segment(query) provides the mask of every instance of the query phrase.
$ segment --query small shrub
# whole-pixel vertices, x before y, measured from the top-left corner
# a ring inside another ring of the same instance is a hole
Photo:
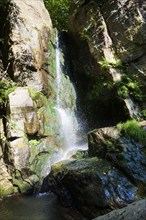
[[[120,60],[116,58],[115,57],[114,61],[111,62],[105,59],[102,60],[98,62],[100,65],[102,69],[108,69],[112,67],[114,68],[118,68],[122,67],[122,64]]]
[[[46,7],[50,14],[54,27],[55,27],[60,31],[64,29],[65,30],[67,30],[67,28],[69,8],[71,0],[44,0],[45,4]]]
[[[123,85],[119,87],[118,90],[118,95],[123,98],[129,97],[128,96],[129,92],[127,87]]]
[[[16,83],[7,81],[0,81],[0,105],[4,105],[6,103],[8,99],[8,95],[12,92],[17,88]]]
[[[117,126],[118,129],[122,132],[128,137],[129,137],[142,144],[146,144],[146,130],[145,130],[141,127],[139,125],[135,120],[129,120],[124,123],[119,123]]]
[[[140,101],[142,101],[143,97],[142,92],[140,86],[140,84],[133,79],[129,78],[127,75],[123,75],[121,81],[119,81],[115,82],[114,86],[117,91],[118,95],[122,98],[125,98],[129,96],[129,95],[133,96],[134,99]]]
[[[40,140],[32,139],[33,140],[29,140],[30,147],[31,146],[36,146],[40,144]]]
[[[142,110],[142,114],[144,119],[146,119],[146,110]]]
[[[46,98],[42,92],[38,91],[38,90],[33,88],[32,90],[32,88],[28,88],[28,92],[32,99],[36,102],[38,102],[42,100],[44,103],[46,100]]]

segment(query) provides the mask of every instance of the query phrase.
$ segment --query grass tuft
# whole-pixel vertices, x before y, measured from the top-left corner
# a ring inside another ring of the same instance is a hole
[[[119,123],[117,126],[118,130],[119,130],[125,134],[126,136],[131,138],[140,143],[145,145],[146,143],[146,130],[145,130],[141,127],[139,125],[137,122],[138,121],[133,120],[129,120],[124,123]]]

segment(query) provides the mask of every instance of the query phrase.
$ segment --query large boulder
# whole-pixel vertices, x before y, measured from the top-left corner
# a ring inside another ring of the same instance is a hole
[[[16,138],[23,137],[26,133],[29,135],[33,135],[37,133],[38,129],[38,120],[37,118],[35,105],[29,93],[29,91],[27,87],[18,87],[15,91],[9,94],[9,105],[7,111],[8,111],[7,115],[9,115],[9,117],[7,123],[8,126],[7,127],[8,134],[7,135],[8,138]]]
[[[100,217],[95,218],[94,220],[122,220],[120,219],[125,220],[131,220],[131,217],[134,220],[145,219],[146,213],[146,200],[140,200],[140,201],[133,203],[124,208],[117,210],[113,211],[110,213],[106,215],[104,215]]]
[[[146,78],[145,69],[145,50],[144,43],[146,39],[145,8],[145,2],[137,0],[135,1],[131,0],[99,1],[79,1],[73,0],[71,6],[69,16],[69,30],[70,48],[74,74],[77,81],[78,94],[81,105],[81,111],[85,113],[88,120],[92,125],[101,122],[108,120],[108,123],[112,121],[126,120],[127,118],[132,117],[139,118],[141,114],[140,107],[145,110],[145,82]]]
[[[93,218],[104,213],[108,212],[114,208],[119,208],[133,201],[137,198],[137,188],[125,177],[124,177],[122,172],[118,170],[111,164],[101,159],[93,158],[86,159],[74,160],[70,162],[66,161],[61,163],[55,164],[52,168],[51,174],[49,176],[49,187],[53,192],[57,194],[60,199],[65,203],[63,204],[71,205],[75,204],[79,210],[83,213],[83,215],[89,218]]]
[[[131,182],[139,187],[139,191],[142,195],[146,195],[145,193],[146,179],[146,157],[145,146],[144,142],[143,144],[135,140],[129,136],[129,137],[124,134],[123,134],[115,127],[109,127],[107,128],[103,128],[91,131],[88,135],[89,149],[89,156],[95,156],[102,159],[107,160],[120,170],[123,171],[124,174]],[[136,132],[135,135],[136,137]],[[146,138],[146,133],[145,136]]]
[[[14,167],[19,170],[21,170],[27,167],[30,154],[30,151],[28,139],[24,137],[20,137],[22,138],[18,138],[10,142],[9,150],[10,152],[9,158],[10,160],[10,157],[13,162]]]

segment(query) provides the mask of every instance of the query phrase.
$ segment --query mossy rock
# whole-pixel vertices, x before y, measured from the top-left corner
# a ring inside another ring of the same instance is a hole
[[[22,194],[27,194],[32,192],[33,190],[33,188],[29,182],[25,182],[27,181],[20,179],[22,178],[18,179],[14,178],[13,181],[13,185],[17,186],[18,187],[18,191]]]
[[[0,199],[2,197],[6,197],[15,193],[15,190],[13,186],[12,185],[10,186],[5,185],[7,186],[2,185],[4,186],[0,186]]]

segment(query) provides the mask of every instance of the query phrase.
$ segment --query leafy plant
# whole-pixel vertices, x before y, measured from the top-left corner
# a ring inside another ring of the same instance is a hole
[[[136,100],[142,101],[143,98],[142,93],[140,86],[140,84],[136,81],[135,80],[130,78],[126,75],[123,75],[121,81],[117,81],[114,86],[117,90],[118,95],[123,98],[129,97],[127,96],[129,95],[133,96]]]
[[[145,130],[141,127],[139,125],[136,120],[129,120],[124,123],[119,123],[117,126],[118,129],[122,132],[128,137],[129,137],[142,144],[146,144],[146,130]]]
[[[17,88],[16,83],[7,81],[2,80],[4,81],[0,81],[0,105],[6,104],[4,103],[7,101],[8,97],[8,95],[12,92]]]
[[[104,58],[104,59],[98,62],[100,64],[101,68],[106,69],[108,69],[112,67],[114,68],[118,68],[122,66],[122,64],[120,60],[116,58],[114,59],[116,60],[109,62],[111,61],[109,61]]]
[[[38,103],[38,102],[45,103],[46,99],[46,98],[43,93],[39,91],[36,89],[32,88],[28,88],[28,92],[31,97],[34,101]]]
[[[36,146],[40,144],[41,140],[32,139],[30,140],[29,141],[30,146]]]
[[[56,28],[61,31],[62,30],[64,29],[65,30],[67,29],[67,25],[68,17],[69,7],[71,0],[44,0],[46,8],[47,8],[49,12],[53,23]]]
[[[90,34],[88,29],[86,28],[84,28],[80,35],[81,35],[81,38],[85,40],[90,41]]]
[[[146,110],[142,110],[142,114],[144,119],[146,119]]]

